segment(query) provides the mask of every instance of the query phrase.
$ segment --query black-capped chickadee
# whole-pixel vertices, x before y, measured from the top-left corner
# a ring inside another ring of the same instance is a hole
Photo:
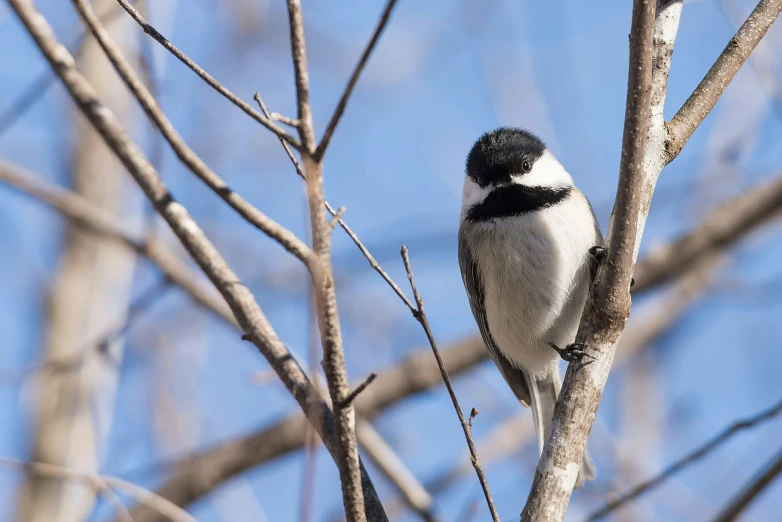
[[[468,154],[461,211],[458,248],[461,271],[471,308],[489,353],[518,400],[532,408],[536,436],[541,453],[550,426],[561,385],[557,361],[581,355],[573,345],[595,267],[595,254],[602,251],[603,239],[589,201],[575,186],[572,178],[538,137],[522,129],[501,127],[480,137]],[[591,458],[586,452],[575,487],[594,478],[594,466]]]

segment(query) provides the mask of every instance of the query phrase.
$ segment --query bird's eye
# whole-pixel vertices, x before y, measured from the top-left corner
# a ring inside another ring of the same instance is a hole
[[[524,160],[522,163],[522,169],[524,173],[527,173],[531,171],[531,166],[529,162],[530,161]]]

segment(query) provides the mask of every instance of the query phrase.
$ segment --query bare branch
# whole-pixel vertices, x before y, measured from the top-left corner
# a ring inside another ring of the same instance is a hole
[[[303,18],[300,0],[287,0],[290,34],[291,52],[295,76],[298,127],[302,145],[302,151],[313,155],[316,146],[314,132],[311,107],[309,97],[309,81],[304,29]]]
[[[475,447],[471,432],[472,414],[469,425],[465,418],[452,385],[441,355],[439,351],[424,310],[424,304],[416,286],[406,246],[402,246],[401,253],[417,307],[413,314],[424,330],[433,352],[443,380],[446,386],[463,429],[471,457],[471,461],[478,477],[492,517],[494,522],[499,522],[500,519],[493,501],[492,496]]]
[[[348,406],[352,404],[359,394],[365,390],[368,385],[372,383],[377,376],[377,372],[373,372],[352,391],[350,393],[345,399],[342,405],[343,408]]]
[[[392,279],[360,240],[357,235],[347,224],[344,220],[340,218],[338,223],[353,241],[367,260],[372,268],[380,275],[411,311],[415,311],[415,307],[399,286]],[[299,162],[297,161],[289,147],[282,139],[280,141],[299,176],[306,180],[306,175]],[[255,93],[254,97],[264,113],[268,116],[269,112],[264,103],[259,93]],[[328,201],[324,201],[324,205],[329,213],[336,218],[338,212],[330,205]]]
[[[62,81],[75,103],[127,169],[181,242],[230,306],[242,329],[258,348],[309,417],[332,455],[336,455],[339,444],[334,432],[334,416],[317,392],[294,358],[276,334],[249,290],[243,285],[183,206],[175,201],[155,170],[110,111],[96,96],[94,90],[77,69],[73,59],[67,51],[57,40],[45,19],[28,0],[9,0],[9,4],[23,23],[45,57]],[[362,466],[360,470],[369,505],[380,504],[373,486]],[[371,520],[385,520],[382,509]],[[312,401],[320,406],[312,409]]]
[[[56,479],[77,481],[85,484],[100,492],[106,492],[112,489],[120,490],[135,500],[169,519],[174,522],[196,522],[196,519],[182,509],[166,499],[137,485],[117,477],[93,475],[42,462],[34,462],[30,463],[4,457],[0,457],[0,465],[26,471],[33,474]]]
[[[157,493],[181,505],[187,505],[208,492],[221,482],[246,470],[300,448],[305,444],[304,419],[300,414],[294,414],[272,426],[205,451],[186,460]],[[399,402],[442,384],[442,376],[436,359],[431,356],[430,349],[421,348],[411,350],[412,354],[398,364],[381,372],[373,383],[355,401],[359,442],[363,447],[364,443],[360,427],[363,418],[371,418]],[[616,364],[620,365],[628,361],[654,337],[669,327],[679,314],[700,296],[711,281],[709,275],[714,262],[710,259],[705,259],[685,273],[668,295],[635,321],[635,326],[628,329],[623,336],[622,350],[617,353]],[[479,334],[441,350],[441,358],[451,377],[461,375],[487,359],[488,355]],[[532,434],[531,429],[526,432],[513,429],[515,441],[519,443]],[[146,518],[142,517],[134,510],[135,522],[151,522]],[[269,447],[258,448],[265,442]],[[368,454],[374,461],[374,457],[368,450]],[[495,449],[492,443],[486,446]]]
[[[322,164],[313,159],[315,140],[309,96],[309,83],[303,18],[300,0],[288,0],[291,53],[294,67],[300,138],[302,143],[301,154],[307,184],[313,249],[316,257],[316,263],[311,271],[313,283],[313,293],[317,306],[323,353],[323,366],[334,411],[334,426],[337,440],[336,453],[346,517],[348,522],[386,519],[385,514],[379,502],[374,506],[368,498],[365,508],[365,499],[362,491],[358,449],[355,430],[355,413],[352,405],[347,400],[350,390],[344,354],[331,258],[331,229],[323,211],[326,202],[324,194]]]
[[[314,159],[319,162],[322,161],[334,131],[336,128],[347,105],[349,99],[370,56],[377,44],[389,20],[393,9],[397,0],[388,0],[372,36],[366,46],[362,55],[357,63],[325,131],[320,143],[313,155]]]
[[[747,506],[771,484],[782,472],[782,451],[779,451],[757,476],[740,491],[736,497],[732,499],[722,512],[721,511],[712,522],[731,522],[735,520]]]
[[[686,456],[665,468],[661,473],[649,480],[638,485],[592,514],[588,520],[592,521],[600,519],[619,507],[656,487],[689,465],[701,459],[728,440],[737,433],[753,427],[774,417],[782,411],[782,400],[770,408],[748,418],[735,422],[716,436]]]
[[[309,269],[312,259],[312,250],[291,232],[267,216],[230,188],[185,142],[159,107],[155,99],[136,74],[108,33],[103,27],[87,0],[72,0],[76,9],[127,86],[139,102],[146,114],[159,130],[183,164],[195,174],[247,221],[273,239],[304,263]]]
[[[569,365],[543,452],[536,471],[530,494],[521,516],[522,521],[558,522],[563,519],[583,457],[587,442],[620,335],[629,314],[631,302],[629,292],[633,264],[637,253],[636,244],[640,241],[639,218],[644,188],[644,160],[651,117],[650,108],[652,96],[653,44],[655,25],[656,2],[649,0],[635,0],[633,6],[627,99],[618,191],[607,239],[608,251],[606,260],[601,264],[579,327],[577,341],[587,344],[596,360],[588,365]]]
[[[270,119],[265,117],[224,86],[192,60],[146,21],[139,11],[134,8],[127,0],[117,0],[124,10],[141,26],[143,30],[201,78],[210,86],[255,120],[292,146],[297,149],[301,148],[300,142]]]
[[[713,108],[729,84],[782,11],[782,0],[761,0],[753,11],[728,44],[696,89],[667,125],[669,138],[667,147],[668,161],[672,161],[679,153],[685,144]]]
[[[299,124],[299,120],[285,116],[279,113],[274,112],[269,115],[265,115],[269,118],[278,121],[294,128],[298,128]]]

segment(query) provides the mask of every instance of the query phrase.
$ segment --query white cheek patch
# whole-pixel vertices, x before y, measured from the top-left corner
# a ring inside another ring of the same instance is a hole
[[[554,156],[547,149],[533,165],[532,169],[529,173],[513,176],[512,181],[515,183],[527,186],[540,186],[551,187],[572,186],[573,182],[572,178]]]
[[[490,187],[481,188],[470,176],[465,176],[462,200],[462,213],[474,205],[484,201],[491,191]]]

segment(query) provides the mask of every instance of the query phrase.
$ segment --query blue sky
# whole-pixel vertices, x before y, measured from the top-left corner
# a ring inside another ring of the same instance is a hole
[[[435,334],[442,345],[475,332],[456,263],[456,239],[464,157],[480,133],[504,124],[526,127],[541,135],[590,199],[605,231],[616,185],[625,99],[630,2],[602,2],[428,1],[400,0],[388,29],[361,80],[331,144],[325,163],[326,195],[333,205],[347,207],[346,219],[393,277],[405,283],[398,247],[407,244]],[[228,328],[195,307],[177,290],[171,290],[131,329],[103,470],[153,487],[165,477],[157,463],[270,424],[296,407],[280,384],[253,385],[250,375],[269,366]],[[753,235],[730,253],[712,290],[648,351],[658,403],[650,414],[659,437],[638,460],[646,477],[735,420],[767,407],[782,395],[780,337],[779,261],[782,250],[778,224]],[[741,71],[721,101],[660,180],[641,253],[687,230],[718,202],[781,172],[782,30],[778,23],[767,36],[765,55]],[[301,185],[275,137],[224,100],[150,40],[162,106],[187,141],[224,178],[253,203],[303,237],[307,232]],[[238,2],[164,0],[154,4],[150,21],[189,55],[248,102],[259,90],[271,110],[294,116],[295,107],[284,4],[280,1]],[[55,214],[0,184],[0,372],[20,372],[39,359],[45,324],[45,291],[52,281],[62,241],[63,221]],[[172,191],[191,211],[255,295],[285,343],[304,361],[309,343],[306,282],[297,263],[223,205],[166,151],[161,170]],[[355,380],[387,366],[426,342],[421,329],[343,233],[334,235],[334,260],[350,376]],[[691,520],[708,518],[777,450],[782,424],[778,419],[743,435],[647,497],[640,520]],[[381,2],[304,2],[316,130],[321,133],[382,7]],[[464,440],[446,393],[442,388],[408,400],[378,417],[376,426],[420,479],[431,479],[466,455]],[[303,456],[296,452],[232,481],[192,507],[199,520],[297,520]],[[68,158],[76,139],[69,124],[75,113],[63,89],[56,85],[12,128],[0,136],[0,157],[24,166],[57,183],[67,184]],[[671,71],[666,117],[674,115],[736,29],[720,3],[746,16],[748,1],[686,2]],[[600,503],[615,474],[614,450],[632,442],[623,430],[623,394],[635,376],[626,368],[612,374],[590,443],[602,482],[575,495],[567,519],[578,520]],[[0,48],[14,50],[0,55],[0,112],[48,67],[5,4],[0,5]],[[455,382],[463,407],[482,409],[474,430],[479,441],[500,421],[523,412],[489,363]],[[31,439],[31,380],[7,379],[0,383],[0,455],[24,459]],[[489,466],[488,475],[503,520],[515,519],[527,495],[537,448],[532,445]],[[319,453],[313,520],[330,520],[341,508],[335,468],[326,452]],[[443,520],[455,520],[481,493],[471,473],[436,498]],[[167,388],[183,410],[183,431],[162,438],[151,420]],[[70,2],[38,2],[62,39],[69,43],[80,32]],[[781,482],[754,504],[746,520],[771,520],[782,507]],[[0,471],[0,520],[12,514],[19,475]],[[134,286],[136,296],[156,282],[156,271],[142,262]],[[153,143],[148,127],[137,113],[133,132],[148,151]],[[382,496],[394,498],[392,487],[377,476]],[[634,314],[639,313],[653,296],[635,300]],[[488,517],[479,501],[475,521]]]

